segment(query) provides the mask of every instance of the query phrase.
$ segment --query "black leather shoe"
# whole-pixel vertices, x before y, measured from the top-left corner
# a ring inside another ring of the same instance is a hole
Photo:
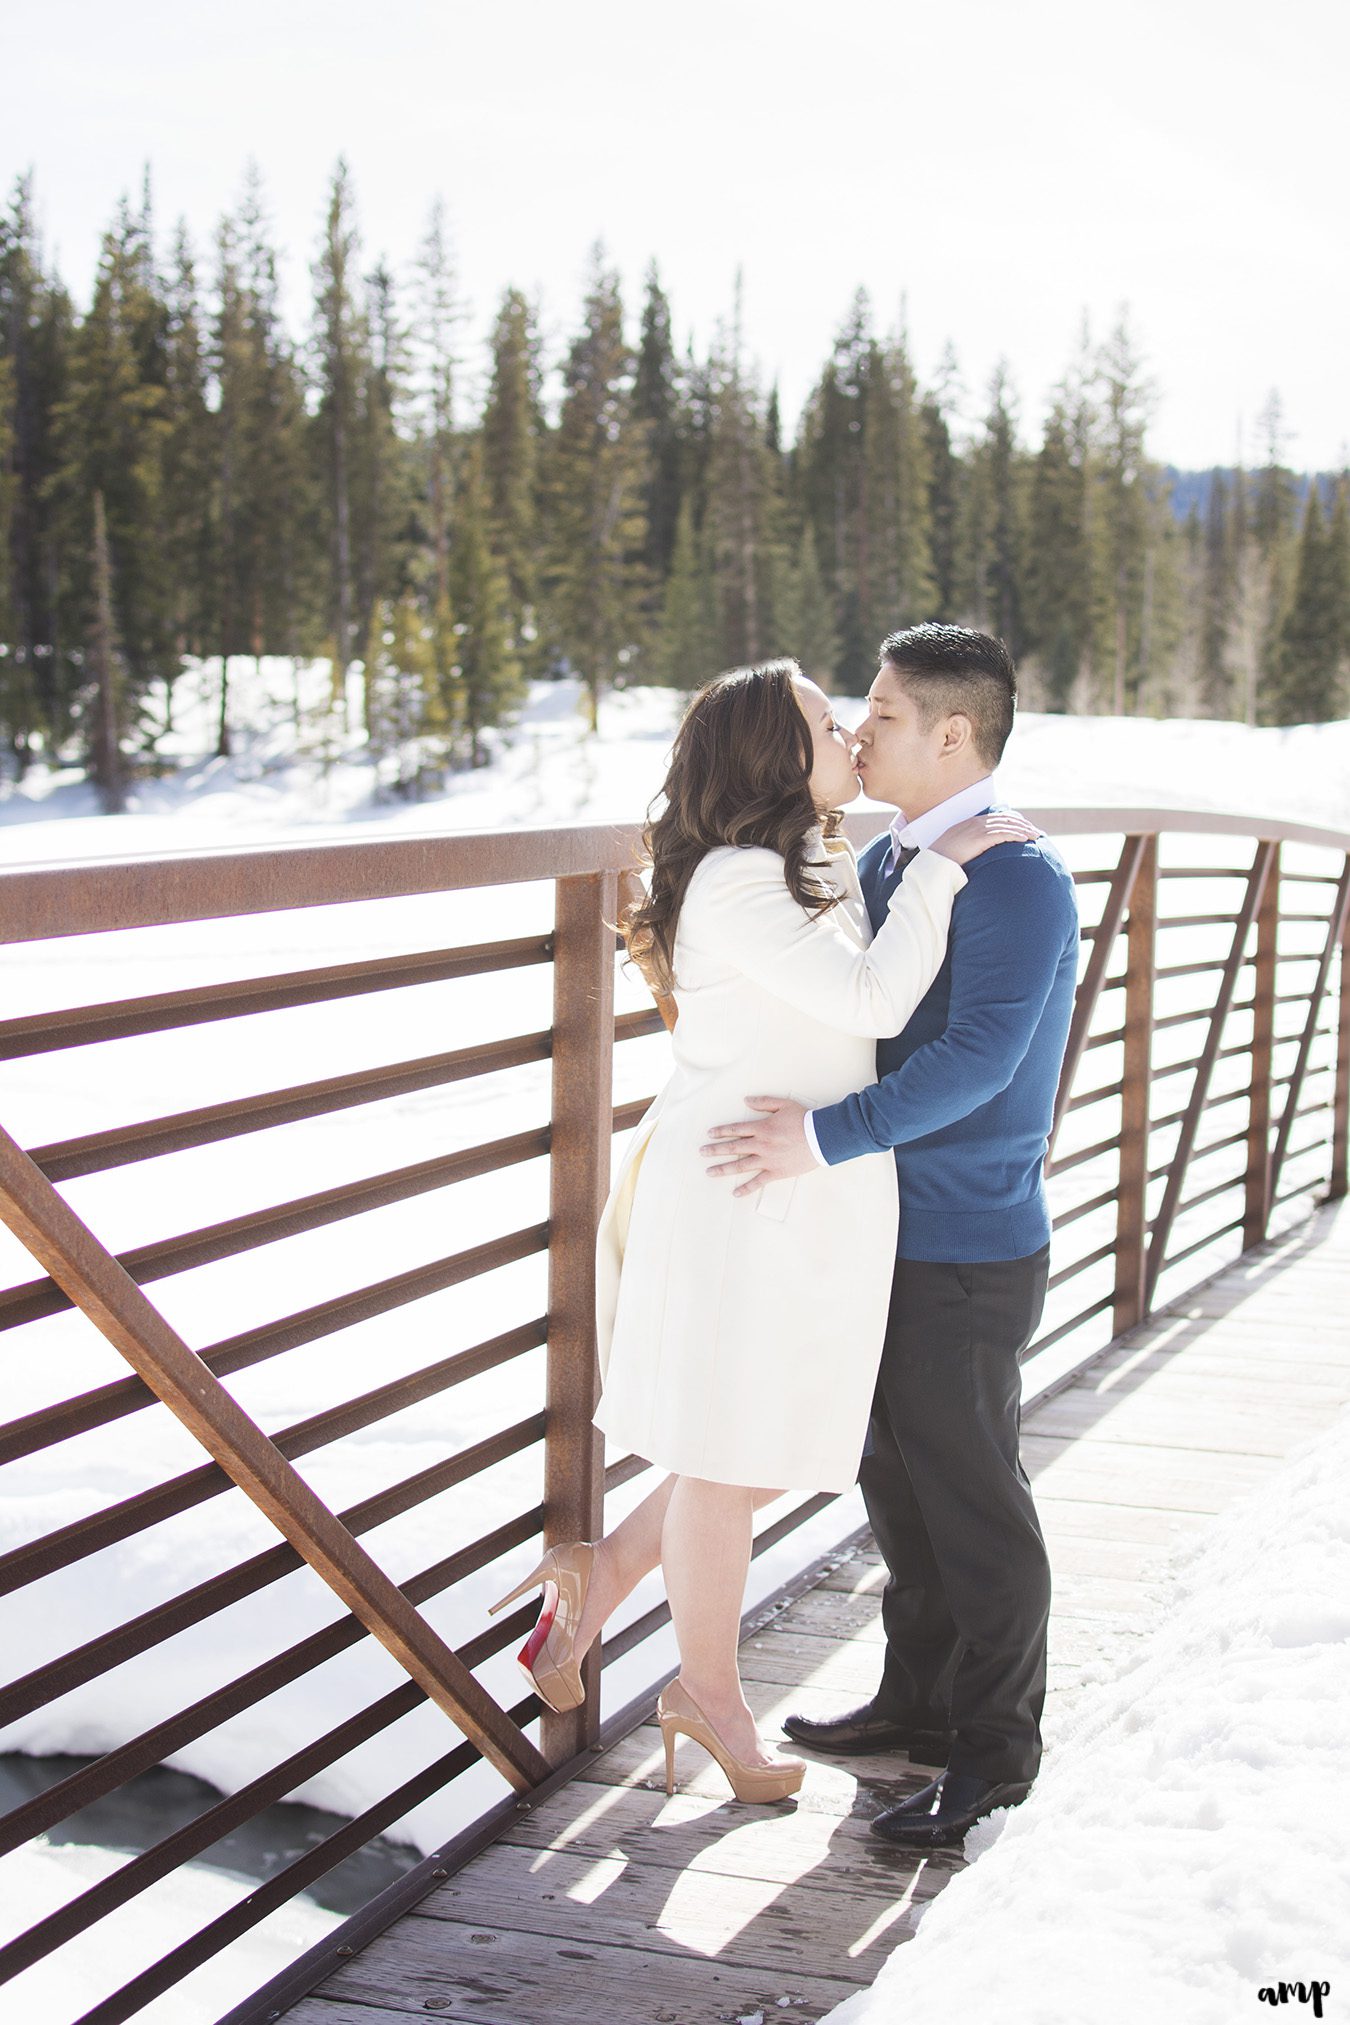
[[[846,1755],[907,1751],[912,1762],[942,1766],[946,1763],[954,1732],[895,1721],[876,1714],[870,1702],[836,1719],[820,1721],[797,1715],[788,1715],[782,1724],[786,1734],[797,1742],[823,1752]]]
[[[871,1830],[893,1844],[913,1848],[941,1847],[959,1843],[969,1829],[979,1820],[998,1809],[1020,1804],[1030,1792],[1030,1782],[993,1782],[974,1775],[945,1772],[918,1792],[872,1819]]]

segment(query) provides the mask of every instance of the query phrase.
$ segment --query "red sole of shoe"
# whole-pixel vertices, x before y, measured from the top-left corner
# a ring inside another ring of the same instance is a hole
[[[537,1661],[544,1648],[555,1621],[558,1602],[558,1591],[555,1584],[546,1583],[544,1589],[544,1605],[535,1627],[518,1655],[518,1662],[528,1672],[532,1672]]]

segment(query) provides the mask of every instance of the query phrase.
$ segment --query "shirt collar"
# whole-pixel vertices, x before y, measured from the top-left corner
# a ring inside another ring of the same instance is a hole
[[[907,820],[903,810],[898,810],[890,828],[892,861],[897,858],[899,849],[928,849],[949,829],[958,823],[987,810],[997,798],[994,786],[994,776],[990,775],[962,789],[912,821]]]

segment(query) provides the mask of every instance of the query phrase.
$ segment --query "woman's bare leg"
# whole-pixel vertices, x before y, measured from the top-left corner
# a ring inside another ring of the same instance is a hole
[[[575,1647],[578,1658],[586,1652],[615,1608],[628,1596],[642,1578],[658,1566],[662,1558],[662,1536],[671,1495],[678,1478],[669,1474],[609,1533],[598,1542]],[[775,1500],[782,1493],[757,1489],[752,1494],[754,1510]]]
[[[779,1756],[764,1747],[742,1689],[737,1662],[737,1647],[752,1538],[752,1515],[756,1505],[771,1501],[780,1494],[679,1476],[668,1495],[662,1539],[662,1562],[681,1659],[680,1679],[733,1754],[752,1766],[779,1763]]]

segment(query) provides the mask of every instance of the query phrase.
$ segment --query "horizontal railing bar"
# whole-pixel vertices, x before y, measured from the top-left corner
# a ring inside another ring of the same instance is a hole
[[[444,1187],[548,1154],[550,1142],[549,1128],[538,1128],[299,1198],[118,1255],[118,1262],[138,1284],[154,1281]],[[69,1308],[73,1303],[51,1280],[26,1283],[0,1293],[0,1330]]]
[[[0,1727],[16,1720],[229,1607],[303,1565],[298,1552],[284,1541],[244,1560],[0,1688]],[[538,1412],[472,1446],[452,1462],[440,1461],[336,1515],[354,1536],[374,1528],[537,1443],[543,1436],[547,1415]]]
[[[51,1181],[58,1182],[315,1117],[548,1059],[552,1049],[551,1032],[542,1031],[293,1087],[254,1098],[227,1102],[28,1150],[30,1156]]]
[[[659,1011],[654,1009],[631,1012],[617,1015],[614,1022],[614,1036],[616,1043],[665,1031],[665,1023]]]
[[[1234,912],[1222,913],[1198,914],[1159,917],[1156,926],[1158,932],[1174,929],[1214,926],[1235,927],[1238,917]]]
[[[76,2025],[123,2025],[146,2005],[338,1865],[416,1807],[439,1792],[479,1761],[481,1753],[466,1740],[267,1880],[76,2021]],[[540,1714],[538,1698],[529,1694],[505,1712],[520,1727]]]
[[[1117,1149],[1120,1143],[1120,1133],[1067,1156],[1057,1157],[1046,1165],[1046,1175],[1058,1175],[1076,1168]]]
[[[1335,873],[1314,873],[1283,870],[1281,874],[1282,882],[1327,885],[1334,887],[1339,884],[1339,875]]]
[[[633,1453],[607,1466],[604,1471],[603,1488],[607,1495],[650,1469],[652,1465],[645,1459]]]
[[[1125,1040],[1125,1029],[1121,1027],[1090,1036],[1085,1042],[1084,1053],[1109,1045],[1118,1045]]]
[[[1091,1304],[1086,1308],[1045,1334],[1030,1345],[1022,1361],[1026,1362],[1039,1353],[1050,1348],[1064,1337],[1113,1306],[1114,1294],[1108,1293]]]
[[[1157,1032],[1209,1020],[1213,1012],[1213,1006],[1203,1006],[1155,1018],[1152,1031]],[[1232,1018],[1237,1014],[1250,1012],[1254,1009],[1252,1000],[1235,1002],[1229,1009],[1228,1017]],[[1248,1049],[1251,1043],[1244,1044]]]
[[[1086,870],[1076,871],[1071,874],[1073,883],[1077,886],[1105,883],[1109,884],[1114,874],[1110,868],[1100,870]]]
[[[21,867],[0,873],[0,912],[5,940],[13,943],[134,927],[303,909],[628,869],[641,861],[639,825],[571,825],[433,836],[386,837],[282,847],[264,845],[237,851],[200,850],[153,859],[104,860],[92,879],[87,866]],[[1152,809],[1046,809],[1024,812],[1060,836],[1176,834],[1285,841],[1345,852],[1350,845],[1346,831],[1234,813]],[[1246,867],[1164,867],[1162,878],[1244,878]],[[848,818],[845,831],[858,843],[879,832],[877,815]]]
[[[1053,1290],[1082,1272],[1108,1258],[1114,1257],[1118,1247],[1114,1239],[1050,1276],[1047,1282],[1047,1291]]]
[[[369,1635],[360,1620],[348,1614],[256,1666],[72,1774],[0,1818],[0,1855],[6,1854],[176,1753],[188,1744],[355,1645]],[[420,1605],[542,1532],[544,1516],[542,1504],[535,1506],[399,1585],[410,1602]]]
[[[1318,1175],[1304,1183],[1292,1185],[1276,1194],[1272,1203],[1272,1208],[1280,1206],[1298,1197],[1305,1196],[1314,1190],[1324,1185],[1324,1176]],[[1315,1149],[1305,1149],[1310,1151]]]
[[[1118,1191],[1115,1187],[1104,1192],[1055,1216],[1052,1221],[1052,1228],[1057,1231],[1096,1211],[1113,1204],[1117,1201]]]
[[[1175,1215],[1178,1219],[1202,1206],[1209,1201],[1244,1185],[1245,1173],[1239,1172],[1228,1177],[1178,1204]]]
[[[546,1250],[550,1227],[543,1223],[494,1239],[221,1341],[199,1353],[201,1363],[217,1376],[229,1375],[476,1277]],[[15,1459],[156,1404],[157,1395],[138,1378],[114,1381],[0,1426],[0,1464]]]
[[[552,938],[535,935],[457,949],[406,954],[204,986],[81,1007],[32,1014],[0,1022],[0,1060],[48,1053],[129,1037],[429,983],[449,981],[548,962],[552,956]]]
[[[1169,1270],[1200,1251],[1205,1250],[1226,1236],[1243,1228],[1244,1218],[1240,1216],[1207,1236],[1192,1242],[1180,1250],[1165,1257],[1160,1268],[1160,1274]]]
[[[1207,1098],[1201,1108],[1202,1114],[1238,1101],[1247,1102],[1251,1092],[1245,1088],[1229,1094],[1217,1094]],[[1188,1107],[1152,1121],[1149,1128],[1152,1133],[1160,1133],[1184,1121],[1188,1113]],[[1245,1130],[1195,1149],[1190,1158],[1198,1159],[1219,1148],[1236,1143],[1247,1136]],[[1173,1162],[1169,1160],[1148,1172],[1148,1181],[1155,1181],[1170,1172]]]
[[[1326,928],[1329,918],[1329,912],[1304,912],[1289,911],[1280,913],[1280,927],[1290,924],[1313,924]],[[1332,878],[1318,883],[1325,883],[1334,887],[1337,882]]]
[[[234,1489],[233,1479],[216,1463],[206,1463],[0,1555],[0,1596],[5,1595]],[[279,1453],[291,1461],[517,1358],[547,1341],[546,1323],[537,1322],[509,1332],[293,1424],[270,1437]]]
[[[1246,880],[1250,875],[1250,867],[1160,867],[1158,874],[1160,880],[1233,879]],[[1253,828],[1252,835],[1257,835]]]
[[[1123,1080],[1115,1083],[1085,1092],[1070,1099],[1065,1108],[1065,1115],[1087,1108],[1096,1103],[1120,1096],[1124,1087]]]
[[[614,1108],[612,1114],[612,1131],[616,1134],[630,1129],[639,1123],[654,1100],[652,1097],[644,1097],[627,1102]]]
[[[1159,966],[1154,973],[1156,983],[1224,971],[1227,966],[1227,958],[1215,958],[1168,966]],[[1211,1013],[1213,1007],[1204,1009]]]
[[[602,1667],[607,1667],[621,1659],[672,1620],[668,1600],[653,1607],[613,1637],[604,1639],[602,1647]],[[837,1500],[837,1493],[820,1493],[812,1496],[756,1535],[751,1547],[751,1560],[757,1558]]]
[[[1191,1156],[1191,1164],[1246,1142],[1249,1132],[1244,1128],[1215,1141],[1195,1148]],[[1169,1173],[1171,1166],[1170,1162],[1149,1171],[1148,1180],[1154,1182]]]

